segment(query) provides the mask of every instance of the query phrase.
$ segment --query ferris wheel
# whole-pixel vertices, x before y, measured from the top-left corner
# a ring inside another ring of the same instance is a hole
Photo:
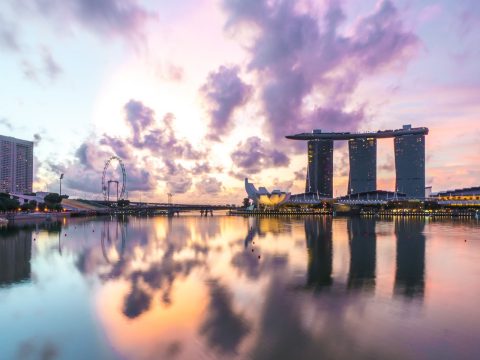
[[[125,167],[122,160],[117,156],[111,156],[105,163],[105,164],[102,176],[102,191],[105,201],[110,201],[111,189],[111,185],[113,184],[116,191],[114,194],[116,194],[116,200],[124,199],[126,191],[126,172]],[[116,169],[112,166],[117,162],[117,174],[112,174],[112,170]],[[118,167],[120,171],[119,174]]]

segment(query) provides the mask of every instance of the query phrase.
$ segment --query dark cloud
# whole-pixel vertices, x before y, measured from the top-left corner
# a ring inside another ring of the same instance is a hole
[[[222,189],[222,182],[212,177],[205,177],[200,180],[200,181],[196,183],[196,187],[197,191],[201,194],[218,194]]]
[[[232,296],[227,289],[216,281],[209,282],[210,301],[205,318],[202,323],[199,332],[206,337],[208,344],[224,353],[234,353],[242,340],[249,332],[250,327],[243,315],[235,312],[233,308],[232,300]]]
[[[145,311],[149,309],[151,301],[151,297],[148,293],[143,290],[136,284],[135,284],[125,300],[123,312],[128,318],[132,319],[137,317]]]
[[[0,48],[13,51],[19,51],[20,49],[18,40],[17,31],[14,24],[10,23],[6,21],[0,12]]]
[[[345,16],[341,7],[341,2],[330,1],[324,14],[320,17],[313,9],[301,12],[295,2],[284,0],[273,1],[263,0],[223,0],[224,8],[228,15],[226,30],[236,30],[243,26],[256,28],[255,36],[249,48],[251,57],[248,69],[258,75],[262,80],[260,88],[261,98],[267,118],[267,129],[275,140],[283,138],[286,134],[307,131],[313,128],[326,127],[330,129],[355,129],[363,119],[363,110],[345,112],[345,108],[360,80],[370,74],[374,74],[393,65],[405,63],[412,51],[418,45],[418,39],[413,33],[404,30],[400,15],[390,0],[383,0],[373,13],[360,19],[349,36],[340,34],[338,30],[345,20]],[[322,94],[323,100],[318,104],[319,110],[305,110],[305,100],[318,93]]]
[[[236,150],[231,153],[231,159],[236,167],[249,174],[254,174],[271,167],[277,167],[288,166],[290,161],[288,157],[282,152],[276,149],[272,148],[258,137],[249,137],[244,142],[240,142],[237,146]]]
[[[104,37],[122,37],[131,40],[142,38],[143,27],[148,20],[155,16],[145,9],[135,0],[34,0],[30,1],[22,0],[14,4],[15,8],[20,11],[26,11],[33,14],[37,13],[49,19],[57,22],[62,26],[67,26],[72,23],[75,22],[97,34]]]
[[[37,146],[39,145],[42,140],[42,136],[40,134],[36,133],[33,135],[34,141],[34,145]]]
[[[219,141],[221,136],[227,134],[233,126],[231,117],[235,109],[245,103],[249,98],[251,91],[251,87],[244,83],[238,74],[240,70],[238,66],[230,67],[221,66],[218,70],[209,74],[206,83],[200,88],[203,95],[209,103],[210,120],[208,138],[212,140]]]

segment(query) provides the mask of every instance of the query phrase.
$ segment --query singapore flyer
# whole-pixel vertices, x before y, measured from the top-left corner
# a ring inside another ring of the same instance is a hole
[[[116,201],[124,199],[126,192],[126,172],[125,167],[122,160],[117,156],[111,156],[105,163],[105,164],[102,176],[102,191],[105,201],[110,201],[111,196],[116,199]]]

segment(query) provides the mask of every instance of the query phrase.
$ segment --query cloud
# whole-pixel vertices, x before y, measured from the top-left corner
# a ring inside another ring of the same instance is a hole
[[[149,309],[151,301],[151,296],[145,291],[137,284],[134,284],[132,289],[126,298],[124,303],[123,312],[128,318],[133,319],[137,317]]]
[[[22,71],[26,79],[27,79],[34,82],[38,82],[39,80],[38,71],[35,67],[35,66],[31,64],[32,63],[27,60],[22,60],[21,63]]]
[[[11,122],[8,119],[4,118],[0,118],[0,125],[4,126],[7,129],[11,131],[13,130],[13,126]]]
[[[0,48],[16,52],[18,52],[20,49],[17,33],[15,26],[11,23],[7,22],[0,13]]]
[[[218,70],[209,74],[206,83],[200,88],[201,92],[209,104],[210,121],[209,126],[209,132],[207,136],[210,140],[220,141],[220,137],[227,134],[233,126],[232,121],[232,115],[235,109],[244,104],[248,99],[251,93],[251,87],[243,82],[239,76],[240,67],[234,66],[232,67],[220,66]]]
[[[202,323],[200,329],[200,334],[206,337],[208,343],[214,348],[219,350],[224,353],[234,353],[242,340],[249,332],[250,327],[242,314],[237,313],[233,310],[232,297],[225,287],[220,284],[216,281],[209,282],[210,301],[205,318]]]
[[[196,183],[196,188],[199,193],[204,194],[218,194],[222,189],[222,182],[212,177],[205,177],[200,180],[200,181]]]
[[[25,11],[35,14],[39,14],[49,19],[58,22],[62,26],[67,26],[73,24],[77,24],[82,26],[96,34],[105,37],[122,37],[129,40],[135,40],[143,37],[142,33],[146,22],[155,17],[152,13],[143,8],[136,0],[36,0],[28,1],[24,0],[14,4],[16,9]]]
[[[43,49],[43,66],[45,73],[50,80],[54,80],[61,74],[63,70],[62,69],[54,59],[51,53],[48,49]]]
[[[35,133],[33,136],[34,140],[34,145],[37,146],[39,145],[42,139],[42,137],[39,133]]]
[[[115,137],[105,134],[99,137],[91,136],[83,141],[77,149],[73,161],[62,165],[66,178],[66,185],[73,190],[86,191],[96,193],[100,193],[102,171],[106,160],[114,155],[119,156],[125,165],[127,177],[127,191],[156,191],[159,181],[163,182],[168,192],[176,194],[184,194],[192,188],[193,183],[192,176],[210,172],[212,168],[208,162],[200,162],[199,159],[204,158],[208,152],[195,149],[190,142],[177,136],[173,126],[175,118],[173,114],[167,113],[159,122],[153,109],[136,100],[130,100],[124,106],[125,116],[124,120],[130,131],[128,135],[123,137]],[[205,193],[214,193],[218,187],[217,181],[205,178],[198,184]],[[195,162],[193,167],[182,165],[182,161]]]
[[[236,148],[231,154],[231,159],[236,167],[249,174],[254,174],[271,167],[277,167],[288,166],[290,162],[289,158],[282,152],[273,148],[268,144],[264,142],[258,137],[251,137],[242,142],[239,143]]]
[[[321,17],[311,8],[302,12],[295,2],[284,0],[273,1],[263,0],[223,0],[223,6],[228,16],[225,30],[239,30],[244,27],[255,28],[254,35],[251,43],[247,48],[250,54],[249,71],[254,73],[261,79],[260,90],[262,104],[267,119],[266,128],[275,140],[281,139],[287,134],[310,130],[313,124],[319,119],[320,125],[335,129],[345,128],[356,129],[364,118],[362,109],[345,111],[359,82],[369,75],[406,63],[417,46],[419,41],[414,34],[404,29],[399,13],[391,1],[385,0],[378,4],[374,12],[359,19],[353,27],[353,32],[348,36],[339,33],[340,26],[344,23],[346,18],[339,2],[329,1],[326,10]],[[312,103],[317,109],[312,110]]]
[[[306,167],[303,167],[303,168],[299,170],[294,172],[294,179],[296,180],[300,180],[304,181],[306,179],[306,175],[307,171]]]
[[[171,113],[167,113],[163,118],[159,124],[157,124],[154,111],[139,101],[135,100],[130,100],[124,107],[126,115],[126,120],[133,133],[133,137],[131,145],[139,149],[149,149],[152,153],[163,156],[198,160],[203,157],[204,153],[194,150],[189,142],[177,138],[173,127],[173,123],[176,117]]]
[[[468,0],[462,4],[462,9],[458,18],[459,22],[460,35],[464,36],[470,34],[473,30],[477,29],[480,22],[480,5],[478,1],[472,0]]]

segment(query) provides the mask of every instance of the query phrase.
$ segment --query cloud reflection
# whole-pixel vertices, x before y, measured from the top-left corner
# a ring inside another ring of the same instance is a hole
[[[233,303],[232,296],[225,286],[221,285],[216,279],[208,283],[210,297],[210,301],[205,318],[202,323],[199,331],[201,335],[205,336],[209,345],[219,350],[224,353],[231,353],[236,351],[241,341],[250,332],[250,326],[242,314],[235,312],[233,308]]]

